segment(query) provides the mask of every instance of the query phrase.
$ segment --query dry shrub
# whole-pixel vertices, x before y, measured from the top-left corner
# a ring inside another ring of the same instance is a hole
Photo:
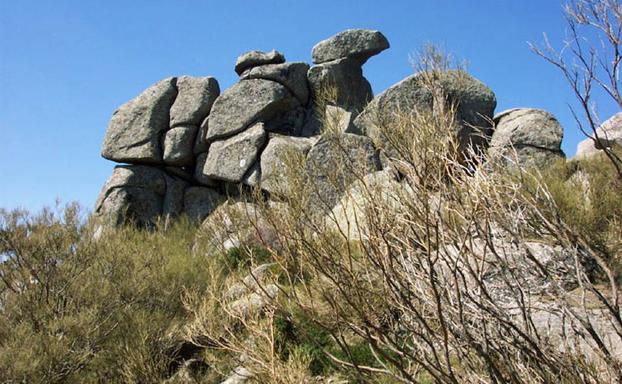
[[[390,199],[377,198],[384,193],[382,185],[366,183],[366,171],[349,163],[333,168],[337,174],[327,179],[339,180],[345,169],[359,186],[356,216],[350,221],[339,220],[331,206],[316,206],[312,216],[305,202],[313,188],[305,177],[303,164],[298,161],[286,161],[292,185],[278,214],[259,200],[256,205],[277,238],[278,249],[263,244],[278,269],[279,294],[265,310],[241,322],[242,328],[221,340],[220,349],[253,356],[248,366],[263,382],[292,382],[286,367],[295,356],[299,382],[326,377],[341,377],[348,381],[377,382],[428,382],[599,383],[620,382],[622,333],[616,270],[611,268],[611,260],[619,257],[619,243],[596,243],[560,211],[561,204],[575,204],[569,200],[563,202],[548,179],[535,169],[504,169],[494,164],[474,167],[484,160],[475,150],[467,155],[475,161],[465,163],[456,153],[460,145],[454,135],[456,105],[438,106],[429,112],[396,114],[389,124],[379,126],[396,154],[391,162],[397,187]],[[289,354],[279,353],[278,338],[289,340]],[[295,333],[299,329],[312,330],[309,338]],[[619,213],[611,214],[608,222],[619,222]],[[365,236],[352,236],[351,226]],[[248,345],[249,338],[266,342]],[[617,187],[607,184],[614,195]],[[594,269],[602,280],[594,280]],[[442,100],[443,89],[435,90]],[[320,213],[326,220],[316,220]],[[433,80],[429,87],[440,85]]]

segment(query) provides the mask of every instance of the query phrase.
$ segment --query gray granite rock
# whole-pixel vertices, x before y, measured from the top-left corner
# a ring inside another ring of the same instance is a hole
[[[338,133],[351,133],[360,134],[360,132],[354,124],[354,120],[352,112],[350,112],[340,107],[331,105],[327,105],[325,109],[324,122],[325,125],[330,131]]]
[[[274,135],[270,137],[269,141],[261,155],[259,166],[257,170],[258,174],[257,178],[262,189],[272,194],[279,195],[287,194],[288,187],[287,168],[286,161],[290,158],[296,157],[303,161],[307,153],[315,142],[315,139],[308,138]]]
[[[204,171],[206,164],[208,156],[208,152],[203,152],[196,156],[196,163],[194,171],[194,179],[200,184],[204,186],[208,186],[213,187],[220,185],[219,184],[218,180],[213,179],[207,176]]]
[[[199,127],[199,129],[196,136],[194,145],[193,150],[194,156],[202,153],[207,152],[208,148],[209,148],[209,144],[206,140],[207,133],[209,125],[209,118],[205,118]]]
[[[368,208],[383,207],[382,211],[387,214],[389,221],[392,217],[391,213],[404,212],[404,202],[410,202],[414,200],[408,186],[398,182],[395,173],[389,170],[382,170],[366,175],[362,179],[354,181],[325,219],[327,227],[347,235],[348,239],[355,240],[366,239],[369,232],[370,219],[366,216],[371,212]],[[378,220],[379,216],[373,219]]]
[[[220,93],[219,85],[216,79],[212,77],[198,77],[182,76],[177,79],[177,84],[178,94],[170,110],[170,127],[182,125],[188,125],[199,126],[209,113],[214,102]]]
[[[219,206],[226,200],[224,196],[214,189],[206,187],[193,186],[186,189],[184,193],[184,206],[183,211],[191,221],[201,223],[208,216]]]
[[[346,133],[338,135],[325,135],[311,148],[307,155],[306,166],[306,172],[309,179],[308,184],[310,196],[309,202],[311,207],[315,210],[317,215],[325,215],[333,208],[349,185],[359,177],[380,170],[381,166],[378,151],[369,137]]]
[[[164,173],[159,169],[147,166],[135,165],[116,166],[112,174],[103,187],[97,200],[94,211],[95,216],[102,219],[107,226],[118,226],[131,223],[142,227],[154,225],[162,213],[162,207],[167,188],[167,183]]]
[[[338,106],[356,115],[363,110],[368,103],[373,99],[373,94],[371,86],[367,80],[363,75],[360,64],[356,61],[349,58],[327,62],[309,68],[308,78],[314,100],[321,103],[327,102]]]
[[[121,106],[113,115],[108,126],[103,145],[102,152],[103,157],[112,161],[141,164],[158,164],[162,162],[162,150],[160,146],[160,135],[169,128],[169,110],[175,99],[177,92],[175,78],[167,78],[151,86],[134,99]]]
[[[177,217],[182,213],[184,205],[184,190],[188,187],[188,183],[182,179],[170,175],[165,172],[163,172],[166,184],[166,190],[162,202],[162,217],[167,220],[173,219]]]
[[[259,154],[260,149],[262,148],[266,140],[267,136],[263,123],[256,123],[251,127],[235,136],[228,139],[212,143],[208,151],[207,158],[203,167],[202,171],[208,178],[226,181],[233,183],[237,183],[241,181],[246,173],[253,165]]]
[[[283,111],[275,115],[269,120],[265,122],[265,129],[269,132],[293,136],[301,136],[308,110],[300,106],[298,106],[291,109]]]
[[[209,128],[206,133],[205,141],[209,143],[215,140],[226,138],[242,131],[255,121],[267,121],[278,113],[292,109],[300,105],[294,96],[282,85],[273,81],[258,79],[241,81],[222,93],[216,101],[208,118]]]
[[[390,129],[397,113],[408,115],[423,112],[427,113],[432,110],[434,103],[434,97],[430,88],[436,88],[444,94],[450,105],[456,105],[456,118],[457,124],[450,133],[456,135],[460,152],[464,154],[471,145],[476,148],[485,147],[492,130],[492,121],[494,110],[496,106],[496,98],[493,92],[485,85],[465,72],[453,70],[441,73],[440,76],[431,77],[429,73],[419,73],[408,77],[394,85],[375,97],[361,114],[356,118],[354,123],[361,132],[371,137],[378,146],[383,149],[391,156],[395,156],[386,135],[387,129]]]
[[[576,158],[585,158],[602,152],[603,148],[610,148],[615,145],[622,146],[622,112],[619,112],[603,123],[596,131],[598,138],[598,142],[594,137],[586,138],[577,145]]]
[[[285,58],[283,54],[275,50],[268,52],[253,50],[245,53],[238,57],[235,67],[235,71],[239,76],[246,70],[252,68],[268,64],[279,64],[285,62]]]
[[[166,132],[163,139],[163,160],[165,164],[173,166],[188,166],[194,164],[193,147],[195,143],[195,139],[198,129],[196,126],[188,125],[186,126],[178,126],[171,129]]]
[[[499,159],[506,163],[516,163],[524,165],[537,165],[541,166],[560,158],[564,157],[561,147],[563,132],[562,127],[552,114],[543,110],[527,108],[520,108],[502,112],[494,118],[495,130],[490,141],[490,147],[488,151],[489,157]]]
[[[349,29],[320,42],[313,47],[312,54],[313,62],[317,64],[348,57],[357,60],[361,65],[371,57],[390,47],[388,40],[380,31],[357,29]]]
[[[307,73],[309,69],[309,64],[302,62],[290,62],[288,63],[263,65],[246,70],[241,76],[241,79],[263,79],[278,82],[284,86],[299,100],[302,105],[307,105],[309,98],[309,88],[307,80]]]

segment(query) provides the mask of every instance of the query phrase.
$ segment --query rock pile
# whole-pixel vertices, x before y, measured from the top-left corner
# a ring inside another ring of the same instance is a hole
[[[112,226],[131,222],[143,226],[152,226],[159,220],[184,214],[200,223],[225,201],[227,195],[244,188],[257,187],[272,200],[287,194],[288,180],[283,162],[283,154],[294,154],[305,160],[304,171],[314,188],[310,192],[309,203],[329,210],[337,204],[354,179],[344,173],[334,181],[327,176],[340,163],[355,164],[369,173],[381,171],[391,157],[391,148],[383,137],[379,125],[389,125],[396,111],[409,112],[432,111],[435,107],[435,97],[423,83],[424,73],[418,73],[403,80],[374,98],[370,84],[363,75],[362,66],[373,56],[390,47],[385,35],[377,31],[359,30],[343,31],[317,44],[312,51],[313,67],[303,62],[287,62],[283,54],[275,50],[269,52],[253,51],[241,55],[234,65],[240,81],[221,93],[217,80],[212,77],[171,77],[158,82],[115,111],[110,121],[103,144],[102,157],[120,163],[102,189],[95,208],[95,215]],[[496,101],[495,95],[486,85],[462,71],[447,71],[435,80],[442,86],[446,98],[456,105],[456,124],[454,133],[462,151],[472,146],[484,149],[491,143],[490,153],[504,153],[510,147],[518,150],[520,161],[541,163],[563,155],[559,147],[562,135],[561,127],[549,113],[530,109],[511,110],[493,118]],[[316,111],[319,105],[322,109],[324,121],[332,121],[334,128],[329,134],[324,132]]]

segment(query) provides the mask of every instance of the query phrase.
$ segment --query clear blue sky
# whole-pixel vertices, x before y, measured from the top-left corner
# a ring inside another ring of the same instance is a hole
[[[530,52],[527,42],[540,42],[545,31],[553,42],[561,42],[565,29],[560,0],[349,0],[246,1],[240,0],[213,1],[115,0],[98,1],[78,0],[0,0],[0,208],[22,207],[35,210],[60,198],[64,202],[77,201],[90,209],[114,164],[101,158],[99,153],[108,120],[115,109],[161,78],[177,75],[215,76],[224,90],[237,80],[233,68],[237,56],[245,51],[278,49],[291,61],[310,61],[311,48],[317,42],[347,28],[367,28],[381,30],[391,42],[391,49],[371,59],[363,69],[376,94],[412,73],[408,57],[427,42],[439,44],[457,57],[468,61],[470,72],[494,90],[498,100],[498,110],[525,106],[547,109],[558,117],[565,129],[564,150],[571,156],[580,138],[567,105],[574,100],[557,70]],[[606,117],[615,112],[604,110]]]

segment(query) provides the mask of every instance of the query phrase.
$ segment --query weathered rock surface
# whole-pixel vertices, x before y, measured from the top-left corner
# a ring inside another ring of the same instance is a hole
[[[177,126],[167,131],[164,136],[163,143],[163,160],[165,164],[175,166],[188,166],[194,164],[194,158],[193,149],[198,128],[196,126],[189,125],[185,126]]]
[[[170,127],[174,127],[180,125],[188,125],[199,126],[209,113],[214,102],[220,93],[219,85],[216,79],[212,77],[198,77],[182,76],[177,79],[176,85],[178,90],[177,96],[170,110]]]
[[[450,103],[457,105],[456,114],[457,126],[453,129],[459,144],[459,149],[463,154],[470,145],[477,148],[485,146],[492,131],[492,120],[496,102],[495,94],[483,83],[462,71],[446,71],[441,76],[430,80],[429,73],[419,73],[402,80],[374,98],[367,107],[355,120],[355,124],[361,132],[372,137],[377,145],[391,154],[391,149],[386,136],[383,131],[391,127],[397,113],[410,114],[421,112],[432,112],[435,103],[434,96],[430,88],[435,87],[441,90]]]
[[[303,160],[315,141],[315,139],[307,138],[273,135],[261,155],[259,166],[257,170],[256,180],[251,180],[252,184],[259,182],[261,189],[273,194],[279,195],[286,194],[289,187],[287,173],[287,166],[284,162],[289,158]]]
[[[226,200],[224,196],[214,189],[206,187],[190,187],[185,190],[183,203],[184,207],[184,212],[190,220],[200,223],[220,206]]]
[[[389,47],[389,43],[385,36],[379,31],[356,29],[351,29],[339,33],[327,39],[320,42],[313,47],[312,54],[313,62],[317,64],[348,57],[356,60],[362,65],[368,58],[377,54]]]
[[[544,165],[556,159],[564,157],[561,147],[563,132],[562,127],[552,114],[542,110],[526,108],[522,108],[505,111],[495,116],[494,121],[496,126],[490,142],[489,158],[498,159],[505,163],[516,163],[524,165]]]
[[[598,136],[598,142],[594,137],[585,139],[578,144],[576,154],[576,158],[585,158],[596,154],[600,152],[605,148],[610,148],[615,145],[622,146],[622,113],[621,111],[607,120],[595,131]]]
[[[349,58],[345,58],[324,63],[314,66],[309,69],[308,76],[309,83],[311,87],[313,97],[317,101],[327,100],[346,110],[351,112],[356,115],[363,110],[368,103],[373,99],[373,94],[371,86],[367,80],[363,75],[360,63],[353,59]]]
[[[341,133],[353,133],[360,134],[360,132],[354,124],[354,117],[352,113],[340,107],[331,105],[327,105],[325,109],[325,123],[332,132]]]
[[[258,156],[260,150],[265,143],[267,136],[263,123],[257,123],[245,131],[235,136],[228,139],[212,143],[208,151],[207,157],[202,169],[203,174],[209,178],[235,183],[239,183],[250,168],[251,168]]]
[[[221,94],[214,104],[207,120],[208,126],[205,139],[208,143],[212,141],[229,137],[242,131],[255,121],[267,121],[278,113],[295,108],[299,103],[287,89],[282,85],[273,81],[258,79],[252,79],[239,82]]]
[[[307,73],[310,67],[307,63],[301,62],[291,62],[287,63],[262,65],[247,70],[241,75],[241,79],[261,79],[274,81],[283,85],[299,100],[302,105],[307,105],[309,98],[309,88],[307,80]]]
[[[268,52],[253,50],[255,51],[250,51],[239,56],[236,62],[235,68],[235,72],[240,75],[246,70],[252,68],[268,64],[279,64],[285,62],[285,58],[283,54],[275,50]]]
[[[293,136],[301,136],[307,114],[307,110],[299,105],[298,107],[278,113],[265,123],[265,129],[269,132]]]
[[[183,181],[167,175],[161,169],[140,165],[116,166],[113,173],[104,186],[97,200],[94,212],[95,216],[102,218],[107,225],[117,226],[132,223],[142,227],[154,225],[161,216],[175,216],[179,214],[183,205],[183,190],[187,184]]]
[[[162,150],[160,146],[160,135],[169,128],[169,110],[174,101],[177,94],[176,83],[176,78],[167,78],[151,86],[134,99],[121,106],[113,115],[110,121],[103,144],[102,157],[114,161],[141,164],[159,164],[162,160]]]
[[[345,134],[324,136],[312,147],[307,155],[306,168],[310,189],[310,205],[320,214],[324,214],[330,211],[339,200],[349,185],[358,177],[362,177],[366,174],[380,170],[381,166],[378,152],[370,138],[363,136],[345,133]]]

